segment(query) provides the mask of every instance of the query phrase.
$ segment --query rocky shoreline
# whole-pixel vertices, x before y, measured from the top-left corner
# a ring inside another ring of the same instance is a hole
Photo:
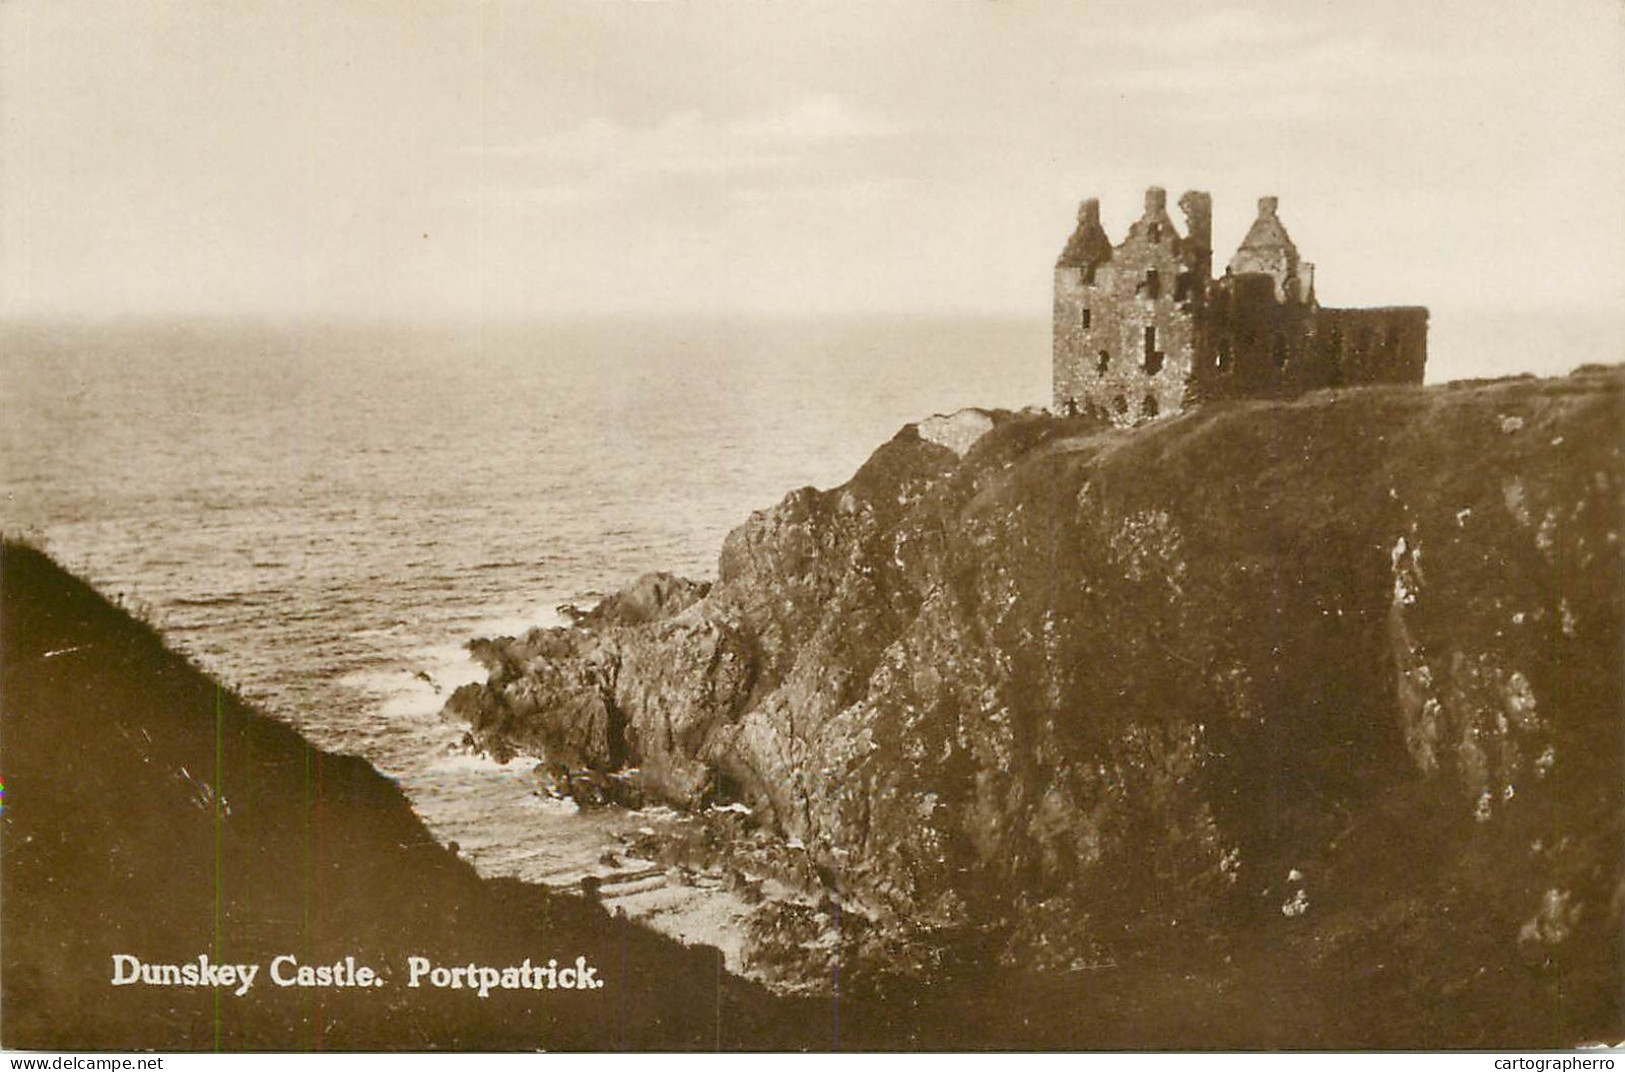
[[[0,551],[0,723],[4,744],[4,805],[0,815],[0,1041],[10,1050],[620,1050],[826,1048],[833,1044],[815,1005],[787,1001],[722,970],[716,949],[679,943],[614,916],[596,903],[509,879],[481,879],[458,853],[435,842],[395,784],[355,757],[323,752],[285,725],[256,711],[165,646],[159,635],[30,547],[6,541]],[[586,962],[603,988],[495,989],[485,996],[412,978],[413,957],[441,966],[524,966]],[[136,960],[155,973],[225,964],[256,969],[249,989],[209,986],[209,972],[171,986],[114,982]],[[353,984],[363,967],[386,978],[382,985]],[[310,970],[312,986],[297,985],[299,966]]]
[[[842,488],[798,491],[731,534],[711,585],[652,574],[565,628],[480,645],[491,680],[456,693],[446,709],[491,754],[537,756],[537,787],[606,808],[639,805],[584,898],[478,875],[428,834],[397,787],[356,758],[323,752],[219,687],[140,623],[30,548],[7,542],[0,553],[0,696],[6,791],[0,822],[0,971],[5,1046],[60,1049],[881,1049],[1552,1048],[1620,1039],[1625,912],[1625,758],[1621,557],[1625,375],[1595,369],[1567,378],[1321,394],[1293,402],[1219,405],[1133,433],[1030,413],[970,413],[906,428]],[[365,965],[392,973],[386,988],[261,985],[241,996],[201,987],[112,986],[109,967],[120,953],[152,966],[270,963],[281,956],[349,980]],[[409,963],[504,965],[547,956],[590,961],[609,983],[600,991],[406,989]],[[740,910],[710,924],[738,944],[728,955],[779,994],[726,971],[715,943],[666,938],[616,916],[632,893],[657,912],[719,894]]]
[[[1317,393],[1296,401],[1218,404],[1134,431],[1039,414],[971,411],[906,427],[841,488],[796,491],[729,534],[712,585],[651,573],[565,627],[477,644],[490,680],[458,690],[445,707],[479,749],[539,756],[546,787],[595,805],[667,804],[703,819],[685,834],[647,839],[630,852],[678,883],[697,874],[759,900],[748,925],[747,964],[784,987],[874,987],[1007,970],[1076,977],[1169,958],[1270,989],[1280,971],[1320,1002],[1359,996],[1352,1037],[1371,1045],[1563,1045],[1625,1033],[1618,934],[1625,932],[1625,863],[1621,555],[1625,374],[1590,368],[1566,378]]]

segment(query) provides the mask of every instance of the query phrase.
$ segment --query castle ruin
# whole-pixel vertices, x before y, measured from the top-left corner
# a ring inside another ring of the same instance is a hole
[[[1211,196],[1190,190],[1179,199],[1186,230],[1181,236],[1167,213],[1165,190],[1153,186],[1146,194],[1144,214],[1115,247],[1100,224],[1098,199],[1084,201],[1077,226],[1056,263],[1053,312],[1053,394],[1056,413],[1093,415],[1123,426],[1173,414],[1205,400],[1247,397],[1286,397],[1316,388],[1383,383],[1421,383],[1426,361],[1428,309],[1420,307],[1337,309],[1320,307],[1315,294],[1314,265],[1303,261],[1277,214],[1277,198],[1260,198],[1258,216],[1220,278],[1212,277]]]

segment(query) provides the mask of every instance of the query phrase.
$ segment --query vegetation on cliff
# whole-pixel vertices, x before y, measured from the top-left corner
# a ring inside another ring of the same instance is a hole
[[[1323,392],[1289,403],[1223,403],[1131,431],[1029,413],[969,414],[948,429],[908,425],[841,488],[797,490],[729,535],[710,587],[653,574],[572,626],[481,644],[491,680],[459,691],[447,706],[484,748],[523,751],[684,807],[736,803],[808,858],[812,876],[839,909],[794,938],[813,959],[857,935],[903,967],[895,941],[977,953],[979,971],[999,965],[1128,986],[1136,960],[1208,980],[1204,1024],[1247,995],[1291,1006],[1299,1028],[1283,1044],[1547,1046],[1620,1036],[1625,889],[1625,746],[1621,558],[1625,375],[1598,369],[1562,379]]]
[[[165,647],[157,635],[31,548],[6,542],[0,550],[0,713],[4,747],[4,810],[0,819],[0,969],[4,1046],[15,1049],[297,1050],[312,1049],[695,1049],[829,1045],[823,1019],[721,971],[716,950],[680,946],[584,901],[511,880],[482,881],[456,853],[435,842],[394,784],[357,758],[321,752],[285,725],[259,714]],[[590,961],[602,989],[473,991],[409,986],[409,957],[451,966]],[[116,954],[155,964],[258,964],[257,981],[247,992],[201,986],[113,985]],[[348,957],[387,975],[387,986],[281,987],[271,980],[273,957],[324,968]]]

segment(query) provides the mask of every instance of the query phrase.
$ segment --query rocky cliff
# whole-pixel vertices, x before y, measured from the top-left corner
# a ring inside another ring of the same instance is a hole
[[[797,491],[729,534],[711,586],[651,574],[569,627],[481,644],[490,682],[461,690],[447,706],[483,747],[542,755],[564,777],[685,806],[742,803],[758,826],[804,848],[815,880],[846,913],[893,937],[975,944],[990,964],[1094,974],[1153,952],[1283,994],[1296,989],[1349,998],[1336,1029],[1294,1038],[1357,1044],[1563,1044],[1620,1034],[1625,922],[1625,743],[1621,555],[1625,374],[1595,369],[1566,378],[1320,393],[1289,403],[1225,403],[1131,431],[1044,415],[971,412],[906,427],[841,488]]]

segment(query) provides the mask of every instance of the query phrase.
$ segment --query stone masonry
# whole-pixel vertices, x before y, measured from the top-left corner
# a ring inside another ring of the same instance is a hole
[[[1190,190],[1179,199],[1186,226],[1182,235],[1167,213],[1165,192],[1155,186],[1146,192],[1144,213],[1115,247],[1100,224],[1098,199],[1082,203],[1076,229],[1056,263],[1053,314],[1053,390],[1055,411],[1064,414],[1088,413],[1124,426],[1172,414],[1205,400],[1245,397],[1285,397],[1316,388],[1361,384],[1422,382],[1426,358],[1428,311],[1420,307],[1323,309],[1315,297],[1314,265],[1303,261],[1278,216],[1276,197],[1260,198],[1257,218],[1220,278],[1212,278],[1211,196]]]

